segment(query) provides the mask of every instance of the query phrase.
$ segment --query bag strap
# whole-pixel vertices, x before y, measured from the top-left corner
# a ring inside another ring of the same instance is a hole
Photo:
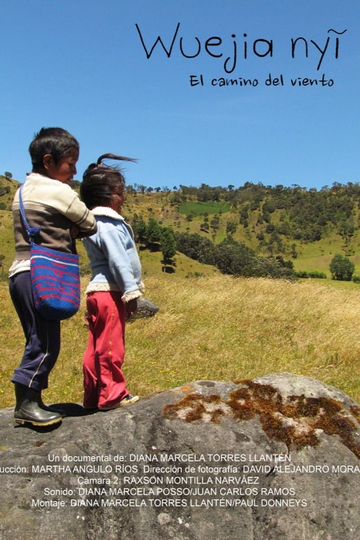
[[[31,245],[34,241],[34,238],[38,235],[41,230],[41,227],[30,227],[26,219],[25,213],[25,209],[23,203],[22,197],[22,193],[23,185],[22,185],[19,190],[19,197],[20,213],[25,227],[28,235],[28,238]]]
[[[34,242],[35,237],[38,235],[41,230],[41,227],[30,227],[29,224],[26,219],[25,213],[25,209],[23,203],[22,197],[22,193],[23,185],[22,185],[19,190],[19,200],[20,212],[22,220],[28,235],[28,239],[31,246]],[[75,239],[72,239],[72,253],[77,254],[76,247]]]

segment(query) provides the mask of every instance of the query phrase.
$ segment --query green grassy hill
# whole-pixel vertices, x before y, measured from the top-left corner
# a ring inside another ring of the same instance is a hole
[[[233,239],[248,246],[261,256],[273,256],[280,255],[284,258],[292,261],[296,271],[318,272],[325,273],[330,277],[329,264],[336,252],[349,257],[360,271],[360,242],[358,201],[353,201],[351,214],[345,220],[343,215],[328,215],[323,225],[316,225],[318,240],[307,239],[306,220],[302,228],[303,237],[295,238],[300,235],[296,229],[298,223],[292,220],[292,209],[276,209],[266,216],[267,223],[264,219],[264,208],[268,197],[256,208],[249,210],[249,201],[245,200],[243,204],[233,207],[226,201],[217,201],[201,202],[194,200],[174,204],[174,193],[143,193],[129,196],[123,213],[131,223],[135,215],[141,215],[146,222],[152,216],[163,226],[168,226],[179,232],[196,233],[216,243],[223,241],[230,233]],[[314,228],[309,220],[309,236]],[[331,199],[340,195],[328,193]],[[321,208],[318,213],[321,222]],[[203,223],[209,225],[206,231]],[[246,219],[240,217],[244,212]],[[218,222],[212,227],[212,221]]]
[[[300,188],[288,189],[278,185],[274,188],[247,184],[238,190],[203,186],[199,189],[182,187],[176,191],[156,191],[143,189],[138,192],[130,186],[123,212],[130,224],[140,215],[147,224],[149,218],[155,218],[161,226],[171,227],[175,232],[195,233],[218,244],[229,235],[235,240],[253,249],[257,254],[265,257],[281,255],[285,260],[291,260],[296,271],[321,272],[330,277],[329,266],[331,260],[336,253],[348,256],[355,264],[360,274],[360,243],[359,220],[360,187],[351,185],[343,186],[337,185],[317,193]],[[11,263],[13,254],[11,203],[19,182],[0,176],[0,254],[5,272]],[[87,265],[85,254],[79,242],[79,249],[83,267]],[[80,184],[75,181],[72,186],[77,190]]]

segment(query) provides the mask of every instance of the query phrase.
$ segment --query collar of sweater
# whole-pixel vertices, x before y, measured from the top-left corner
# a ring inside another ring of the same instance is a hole
[[[111,208],[109,207],[97,206],[99,207],[96,207],[91,210],[94,215],[97,216],[105,216],[116,220],[123,221],[124,221],[124,219],[121,215]]]
[[[35,172],[31,172],[26,174],[26,180],[39,182],[40,181],[45,182],[43,181],[59,184],[67,185],[69,184],[64,184],[58,180]]]

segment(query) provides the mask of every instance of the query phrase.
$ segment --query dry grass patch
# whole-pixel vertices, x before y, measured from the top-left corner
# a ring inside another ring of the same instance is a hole
[[[360,340],[359,320],[360,315],[359,292],[333,289],[314,282],[296,283],[262,279],[235,279],[225,276],[210,277],[169,283],[159,290],[157,277],[147,282],[149,296],[161,307],[155,318],[134,323],[128,331],[128,352],[127,357],[129,377],[136,386],[139,380],[146,393],[147,380],[151,382],[148,386],[149,391],[165,389],[191,380],[202,379],[231,380],[239,378],[250,378],[272,372],[286,371],[318,378],[343,390],[359,400],[360,394],[360,382],[356,371]],[[156,382],[156,387],[152,389],[152,381]]]
[[[127,351],[124,368],[130,391],[143,396],[199,379],[230,380],[251,378],[273,372],[288,372],[317,378],[340,389],[360,402],[360,380],[358,374],[358,361],[360,349],[360,294],[358,289],[333,288],[319,282],[311,281],[292,283],[278,280],[258,279],[237,279],[221,275],[186,279],[181,276],[160,274],[146,276],[147,296],[161,308],[154,318],[137,320],[127,325],[126,341]],[[87,330],[83,327],[83,309],[75,317],[63,323],[62,353],[50,377],[50,386],[44,397],[49,401],[82,401],[82,358],[87,342]],[[21,330],[7,293],[7,285],[1,283],[0,295],[1,305],[1,334],[6,337],[1,340],[0,350],[3,361],[0,371],[0,406],[7,406],[13,404],[13,390],[9,380],[21,356],[23,341]]]

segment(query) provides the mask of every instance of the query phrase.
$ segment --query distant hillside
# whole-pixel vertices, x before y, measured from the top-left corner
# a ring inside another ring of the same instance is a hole
[[[129,185],[126,203],[122,213],[131,224],[141,217],[146,224],[152,217],[163,227],[170,227],[175,232],[195,233],[217,245],[226,238],[231,238],[255,251],[261,257],[281,257],[292,262],[296,271],[321,272],[329,273],[329,263],[336,252],[348,256],[360,271],[360,237],[359,233],[360,217],[360,185],[349,183],[345,185],[335,183],[330,187],[326,186],[319,191],[314,189],[308,190],[296,185],[289,188],[279,185],[274,187],[248,183],[241,187],[212,187],[202,184],[199,188],[183,186],[163,190]],[[0,253],[3,257],[5,266],[12,257],[11,203],[19,182],[0,176]],[[78,191],[80,183],[74,180],[72,187]]]
[[[152,216],[163,226],[172,227],[174,231],[195,233],[217,244],[228,237],[244,244],[262,256],[281,256],[292,261],[296,270],[329,273],[329,264],[335,253],[339,253],[350,258],[360,270],[359,204],[360,200],[360,186],[356,184],[343,185],[336,183],[330,188],[326,186],[319,191],[305,189],[298,186],[287,188],[279,185],[274,187],[247,183],[236,190],[233,186],[213,188],[203,184],[200,188],[182,186],[174,191],[156,192],[143,190],[139,192],[131,189],[124,212],[131,223],[140,215],[147,221]]]
[[[14,195],[20,184],[21,183],[11,178],[8,178],[0,174],[0,210],[11,210],[11,206]]]

